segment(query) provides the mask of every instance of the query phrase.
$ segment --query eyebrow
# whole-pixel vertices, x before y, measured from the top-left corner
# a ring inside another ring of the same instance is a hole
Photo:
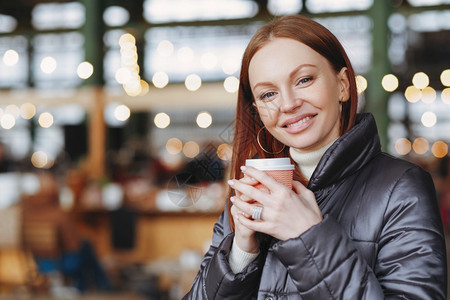
[[[302,64],[298,66],[295,69],[289,73],[289,78],[293,78],[298,71],[306,67],[310,67],[317,68],[316,65],[310,64]],[[271,83],[269,82],[260,82],[256,84],[252,87],[252,89],[256,89],[258,86],[263,85],[261,86],[267,85],[271,85]]]

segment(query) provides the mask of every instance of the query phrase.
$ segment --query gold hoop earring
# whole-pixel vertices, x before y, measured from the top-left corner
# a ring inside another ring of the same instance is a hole
[[[277,154],[281,153],[285,148],[287,146],[283,144],[283,146],[280,151],[275,152],[271,152],[265,149],[262,145],[260,139],[260,134],[265,127],[264,125],[258,132],[257,135],[256,140],[257,138],[257,142],[259,146],[265,153],[272,154]]]

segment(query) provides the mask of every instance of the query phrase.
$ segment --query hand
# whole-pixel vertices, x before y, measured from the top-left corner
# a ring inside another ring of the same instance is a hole
[[[321,222],[323,218],[320,210],[318,206],[313,192],[309,190],[298,181],[293,181],[293,190],[277,182],[275,179],[263,172],[251,167],[243,167],[242,170],[246,175],[261,183],[267,187],[268,192],[256,188],[244,182],[236,180],[229,180],[229,184],[235,191],[241,195],[234,200],[234,206],[246,215],[251,216],[254,204],[250,203],[241,199],[244,197],[256,200],[263,208],[260,220],[254,220],[250,218],[238,218],[234,221],[251,231],[265,233],[281,240],[285,240],[299,236],[313,226]]]
[[[256,238],[254,230],[248,228],[241,223],[238,219],[250,219],[251,215],[245,213],[238,208],[234,204],[231,207],[231,214],[232,214],[235,226],[235,241],[240,249],[247,252],[252,253],[257,253],[259,250],[259,240]],[[233,204],[238,198],[239,201],[254,202],[252,199],[236,191],[236,196],[230,197]],[[238,180],[244,184],[253,185],[257,183],[253,178],[248,177],[244,177]]]

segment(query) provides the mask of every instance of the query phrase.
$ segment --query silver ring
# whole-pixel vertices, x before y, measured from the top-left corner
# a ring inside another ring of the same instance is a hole
[[[252,219],[256,220],[260,220],[261,218],[262,210],[262,206],[253,206],[252,211]]]

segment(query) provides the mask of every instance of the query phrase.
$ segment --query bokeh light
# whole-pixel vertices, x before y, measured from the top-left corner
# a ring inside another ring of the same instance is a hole
[[[36,113],[36,108],[34,104],[27,102],[28,103],[23,103],[20,107],[20,114],[23,119],[27,119],[28,120],[34,117]]]
[[[88,62],[83,62],[79,64],[77,68],[77,75],[82,79],[87,79],[92,76],[94,69],[92,64]]]
[[[436,99],[436,92],[432,87],[428,86],[422,90],[421,98],[423,102],[428,104],[433,103]]]
[[[5,65],[9,66],[13,66],[17,64],[19,60],[19,55],[17,51],[10,49],[6,51],[3,56],[3,61]]]
[[[411,150],[411,143],[408,139],[404,138],[401,138],[397,140],[394,147],[395,147],[396,152],[401,155],[407,155]]]
[[[158,88],[163,88],[169,83],[169,79],[168,75],[164,72],[158,71],[159,72],[155,72],[152,78],[153,85]]]
[[[236,93],[239,87],[239,80],[237,77],[233,76],[228,76],[224,81],[224,89],[229,93]]]
[[[448,153],[448,146],[445,142],[441,141],[437,141],[432,145],[431,150],[432,154],[437,158],[441,158],[445,157]]]
[[[358,94],[362,94],[367,88],[368,84],[366,79],[365,77],[361,75],[357,75],[355,78],[356,81],[357,91]]]
[[[130,81],[131,77],[131,73],[129,69],[124,67],[120,67],[122,68],[118,68],[115,74],[115,78],[118,83],[120,84],[124,84]]]
[[[177,138],[173,137],[174,138],[170,138],[166,143],[166,148],[167,152],[173,155],[179,154],[183,147],[183,145],[182,141]]]
[[[186,157],[191,158],[193,158],[197,156],[200,150],[199,146],[196,142],[192,141],[189,141],[185,143],[183,147],[183,153]]]
[[[418,89],[422,89],[429,85],[429,79],[428,75],[423,72],[418,72],[416,73],[415,73],[412,79],[412,82],[414,86]]]
[[[127,43],[129,46],[130,44],[133,45],[136,43],[136,40],[134,36],[129,33],[126,33],[122,35],[121,36],[119,39],[119,43],[120,47],[127,47]]]
[[[435,113],[433,112],[427,111],[422,114],[421,120],[422,124],[426,127],[433,127],[436,123],[437,121],[437,117]]]
[[[408,102],[413,103],[414,103],[418,102],[421,98],[421,94],[422,94],[421,90],[420,90],[414,86],[408,86],[405,91],[404,95]]]
[[[195,91],[199,89],[201,86],[202,82],[201,77],[195,74],[191,74],[189,75],[188,75],[185,81],[185,85],[188,90],[191,91]]]
[[[398,88],[399,84],[398,78],[394,75],[392,74],[388,74],[384,76],[381,83],[383,88],[387,91],[389,92],[393,92],[394,91]]]
[[[52,114],[48,112],[44,112],[40,114],[38,120],[39,125],[44,128],[48,128],[52,126],[54,122],[54,119]]]
[[[156,114],[154,118],[154,122],[155,126],[162,129],[168,127],[170,124],[170,116],[167,114],[163,112]]]
[[[212,123],[212,116],[207,112],[200,112],[197,116],[196,121],[197,125],[201,128],[208,128]]]
[[[144,80],[140,80],[140,82],[141,90],[140,95],[145,95],[149,92],[150,88],[148,83]]]
[[[217,149],[217,155],[219,158],[220,159],[226,161],[231,161],[232,155],[232,147],[228,144],[224,143],[224,144],[219,145]]]
[[[446,88],[442,91],[441,96],[441,100],[444,102],[442,103],[449,104],[450,106],[450,88]]]
[[[41,62],[40,67],[43,73],[47,74],[51,74],[52,73],[56,70],[57,64],[56,60],[52,57],[49,56],[45,57],[41,60]]]
[[[35,168],[43,168],[47,166],[48,162],[49,161],[48,156],[45,152],[41,151],[37,151],[33,153],[31,157],[31,162]]]
[[[8,113],[5,113],[1,115],[0,124],[2,128],[8,130],[14,127],[16,123],[16,120],[14,116]]]
[[[122,105],[118,105],[114,110],[114,116],[117,120],[121,121],[125,121],[128,120],[131,114],[130,108],[125,105],[121,104]]]
[[[450,87],[450,69],[447,69],[443,71],[440,76],[441,83],[445,86]]]
[[[20,115],[20,109],[17,105],[13,104],[8,104],[5,109],[5,113],[10,114],[15,118],[18,118]]]
[[[420,138],[416,138],[413,143],[413,149],[417,154],[422,155],[426,153],[429,149],[429,143],[425,138],[419,137]]]

